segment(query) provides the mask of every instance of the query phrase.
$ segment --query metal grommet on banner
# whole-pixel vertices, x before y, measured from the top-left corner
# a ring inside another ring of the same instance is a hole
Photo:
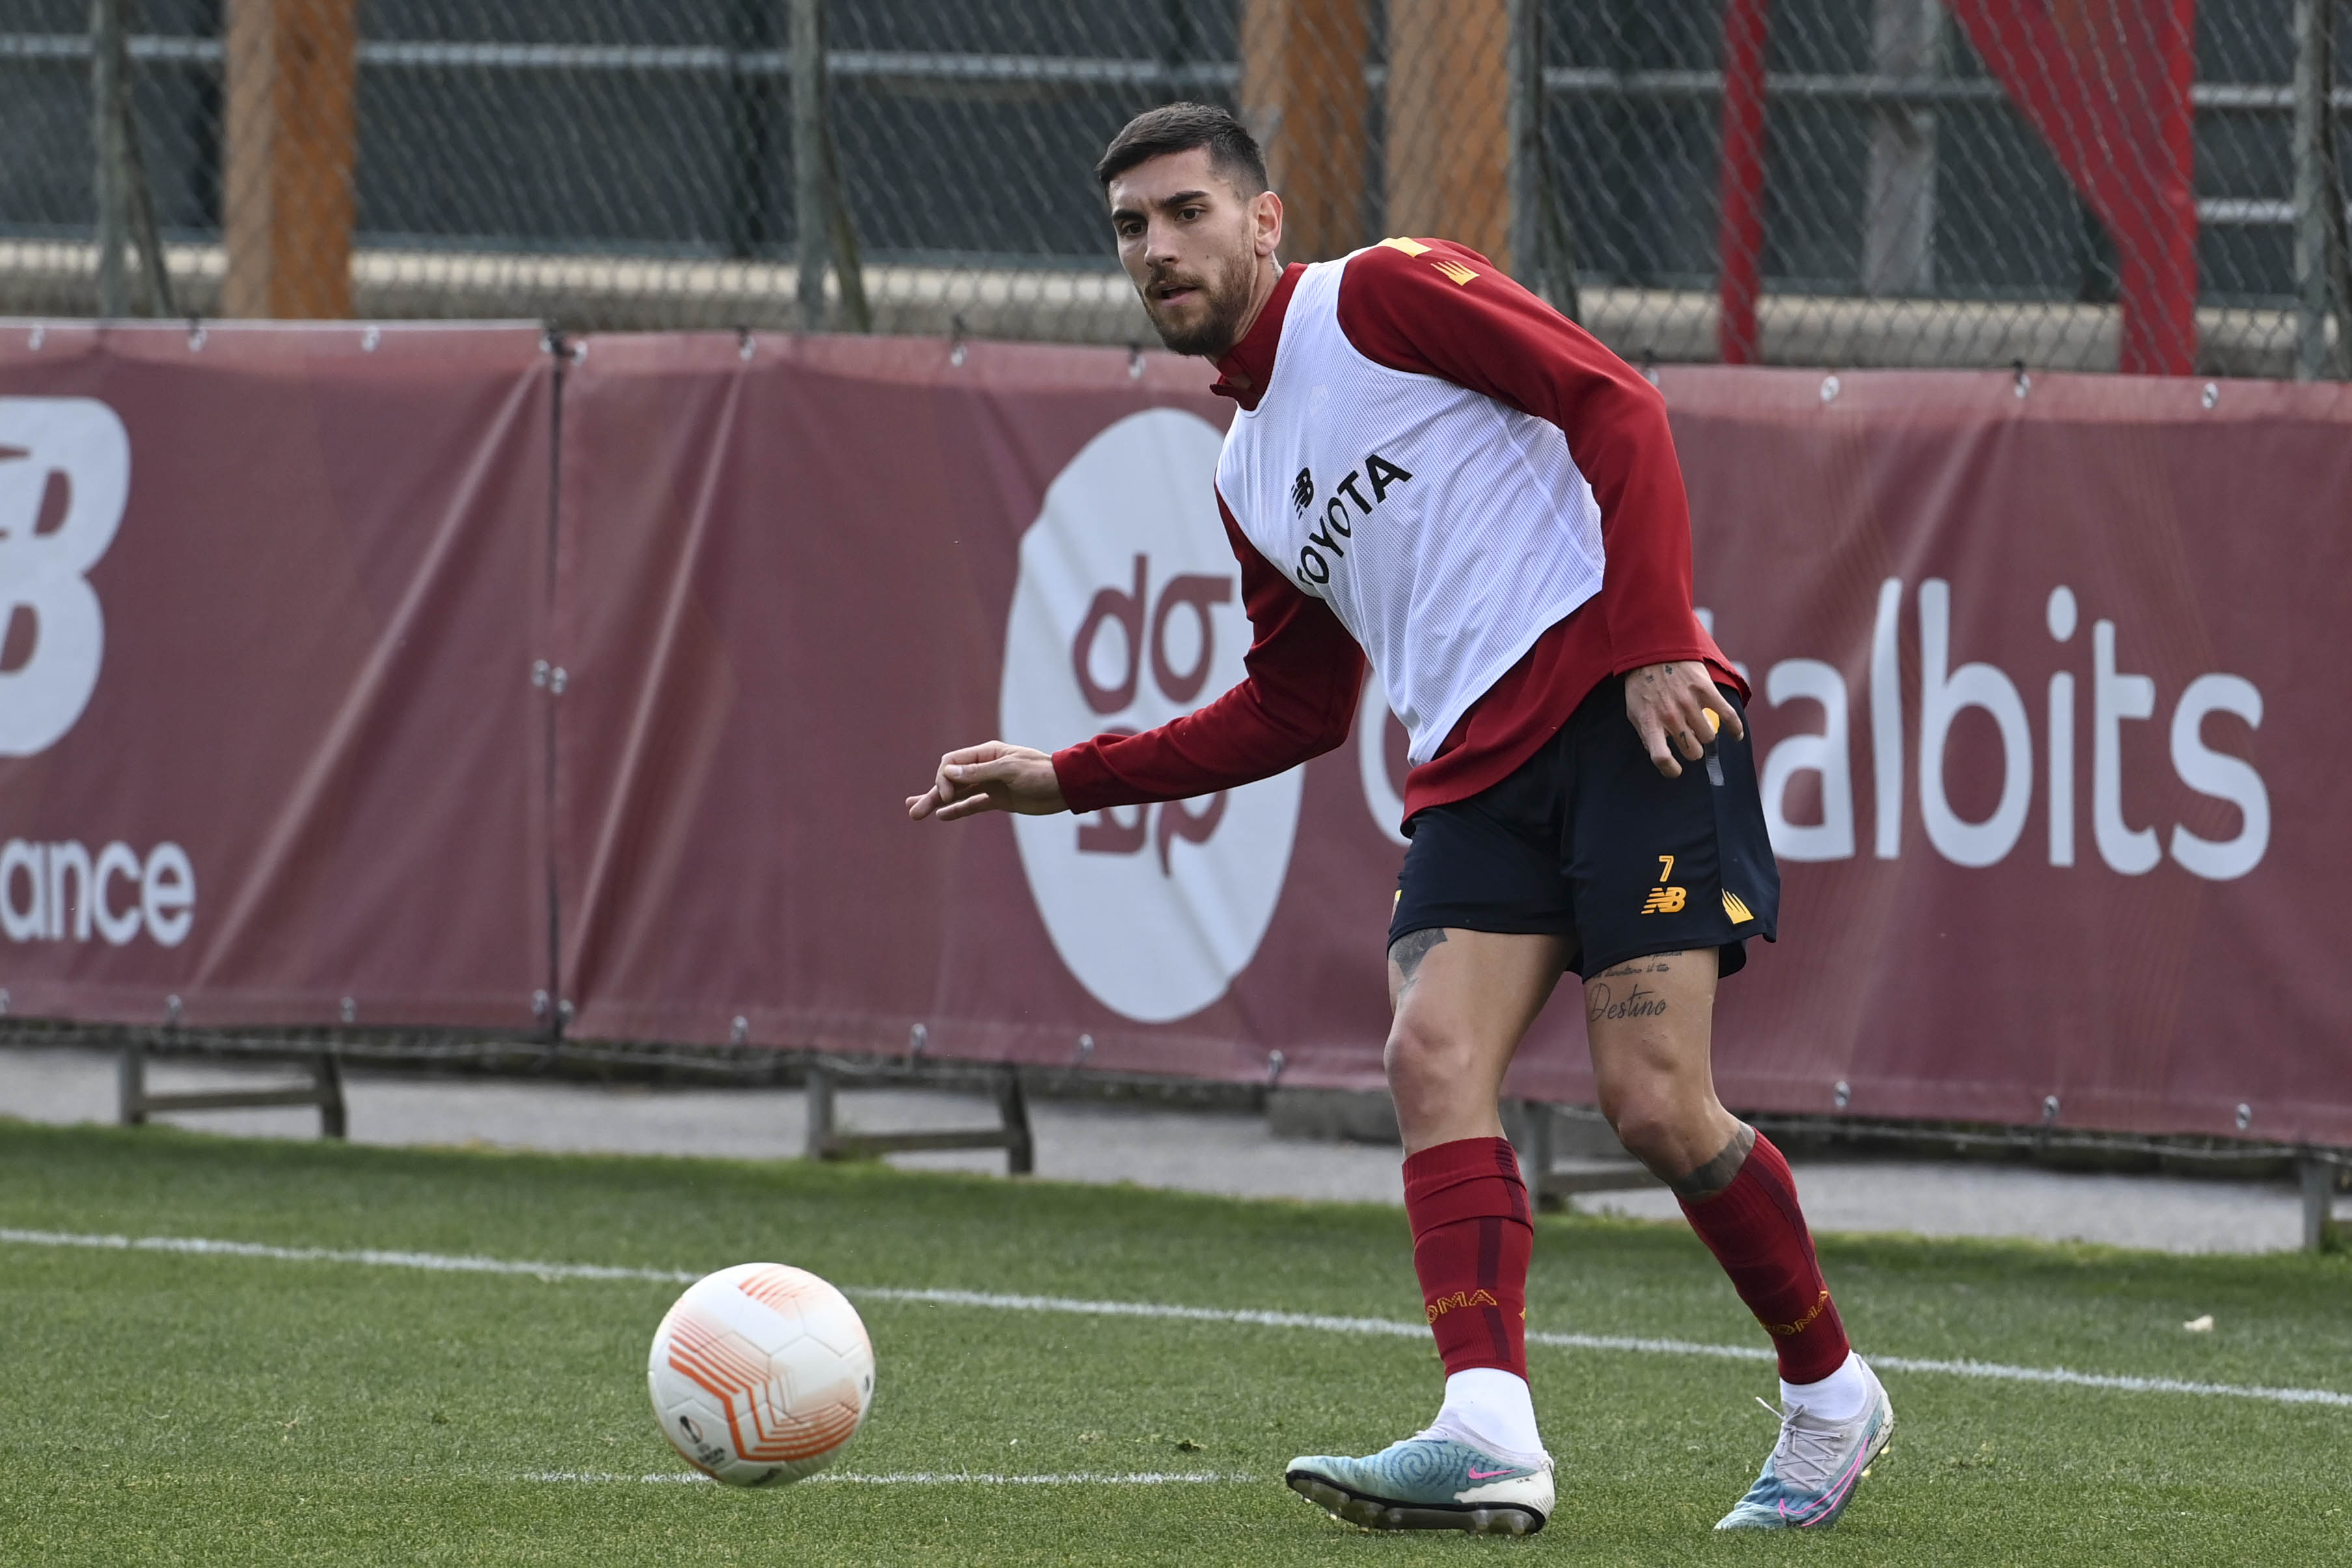
[[[740,1047],[747,1043],[749,1037],[749,1019],[744,1016],[738,1015],[732,1018],[730,1032],[730,1044]]]
[[[2250,1104],[2242,1102],[2235,1107],[2235,1123],[2238,1130],[2243,1131],[2249,1129],[2252,1119],[2252,1110]]]
[[[547,1015],[551,1003],[550,994],[544,989],[534,990],[531,995],[531,1012],[534,1018],[544,1018]]]
[[[574,363],[584,362],[587,356],[589,345],[585,339],[569,343],[569,356]]]
[[[206,331],[199,318],[190,317],[188,321],[188,331],[187,343],[190,353],[201,352],[206,341]]]
[[[165,1000],[166,1022],[176,1025],[181,1016],[182,1010],[182,998],[176,994],[169,994]]]
[[[951,365],[960,367],[966,363],[967,352],[965,343],[966,327],[964,319],[960,312],[952,315],[950,324],[950,342],[949,358]]]
[[[567,671],[562,666],[551,666],[548,674],[548,688],[552,695],[562,696],[566,689],[568,679]]]
[[[2203,386],[2201,396],[2202,406],[2208,411],[2217,407],[2220,393],[2218,382],[2209,381]]]
[[[2061,1102],[2058,1096],[2053,1094],[2045,1097],[2042,1109],[2042,1122],[2045,1127],[2054,1124],[2060,1113]]]
[[[2021,400],[2029,395],[2032,385],[2032,377],[2027,369],[2023,359],[2011,362],[2014,376],[2013,391],[2016,397]]]
[[[1824,405],[1835,400],[1841,391],[1841,384],[1837,375],[1832,374],[1825,377],[1820,387],[1820,398]]]
[[[1275,1085],[1278,1080],[1286,1064],[1286,1053],[1279,1049],[1275,1049],[1268,1052],[1266,1081],[1269,1086]]]
[[[1846,1080],[1838,1080],[1833,1087],[1833,1100],[1837,1109],[1843,1110],[1850,1105],[1852,1095],[1850,1085]]]
[[[347,1026],[356,1022],[356,1005],[355,998],[347,995],[341,999],[340,1007],[341,1021]]]
[[[749,362],[753,358],[755,350],[752,333],[748,326],[739,326],[737,330],[738,342],[738,356],[740,361]]]
[[[1145,361],[1140,343],[1129,342],[1129,349],[1128,374],[1130,379],[1139,379],[1142,376],[1145,367]]]
[[[1654,348],[1645,347],[1643,352],[1640,371],[1644,379],[1654,386],[1658,384],[1657,363]]]
[[[547,686],[551,668],[549,662],[543,658],[534,660],[531,668],[531,683],[534,688],[543,689]]]
[[[563,999],[558,1005],[558,1017],[561,1022],[568,1025],[575,1016],[575,1005],[570,999]]]
[[[0,988],[0,1016],[6,1016],[10,1010],[11,999],[8,990],[5,988]]]
[[[926,1025],[919,1022],[910,1026],[908,1044],[908,1053],[910,1057],[921,1057],[928,1044],[928,1029]]]
[[[376,351],[382,342],[382,331],[379,326],[372,324],[362,331],[361,342],[362,352],[371,353]]]
[[[1079,1037],[1075,1060],[1076,1065],[1085,1066],[1095,1050],[1095,1041],[1091,1034],[1082,1034]]]
[[[31,328],[28,336],[28,348],[37,353],[43,348],[46,337],[46,331],[44,326],[37,324]]]

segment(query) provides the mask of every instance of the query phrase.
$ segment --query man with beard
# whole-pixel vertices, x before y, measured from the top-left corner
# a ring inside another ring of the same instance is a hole
[[[1286,1482],[1337,1516],[1370,1527],[1531,1533],[1552,1511],[1556,1491],[1527,1385],[1524,1314],[1532,1230],[1528,1198],[1497,1112],[1505,1069],[1563,972],[1580,975],[1600,1105],[1626,1147],[1668,1184],[1779,1352],[1782,1427],[1758,1480],[1718,1528],[1831,1525],[1894,1428],[1885,1391],[1847,1342],[1780,1152],[1723,1108],[1712,1089],[1709,1030],[1717,981],[1745,964],[1747,938],[1774,938],[1779,889],[1741,711],[1746,689],[1693,612],[1688,512],[1662,397],[1639,374],[1471,249],[1439,238],[1393,238],[1327,264],[1280,266],[1282,211],[1255,141],[1225,110],[1177,103],[1138,116],[1097,163],[1121,259],[1169,348],[1216,362],[1219,392],[1238,404],[1215,481],[1255,635],[1243,683],[1203,709],[1141,735],[1101,735],[1051,754],[998,742],[949,752],[909,816],[950,820],[989,810],[1046,813],[1187,798],[1277,774],[1346,741],[1367,655],[1410,738],[1405,853],[1390,928],[1387,1071],[1403,1138],[1406,1204],[1425,1310],[1448,1373],[1442,1407],[1430,1427],[1368,1458],[1301,1457]]]

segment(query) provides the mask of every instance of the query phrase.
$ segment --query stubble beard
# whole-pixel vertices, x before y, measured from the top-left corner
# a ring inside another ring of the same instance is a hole
[[[1208,309],[1190,328],[1176,328],[1163,321],[1148,294],[1144,298],[1146,310],[1167,349],[1180,354],[1214,359],[1232,349],[1249,305],[1252,278],[1248,265],[1229,268],[1213,285],[1204,279],[1200,286]]]

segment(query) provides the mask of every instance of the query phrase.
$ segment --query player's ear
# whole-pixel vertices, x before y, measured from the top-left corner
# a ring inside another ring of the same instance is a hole
[[[1260,193],[1251,200],[1254,243],[1255,253],[1262,258],[1275,256],[1282,238],[1284,212],[1281,199],[1276,193],[1270,190]]]

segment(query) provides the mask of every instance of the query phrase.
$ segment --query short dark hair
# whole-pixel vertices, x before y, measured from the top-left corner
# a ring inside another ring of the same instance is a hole
[[[1269,189],[1265,161],[1259,144],[1234,114],[1214,106],[1182,100],[1150,110],[1130,120],[1111,141],[1095,166],[1095,174],[1104,190],[1115,177],[1151,159],[1203,147],[1209,151],[1213,166],[1226,176],[1245,197]]]

